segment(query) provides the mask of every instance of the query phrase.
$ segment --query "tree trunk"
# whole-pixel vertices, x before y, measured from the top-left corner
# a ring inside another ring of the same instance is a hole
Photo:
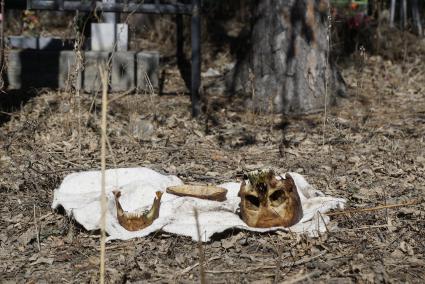
[[[249,96],[249,100],[256,111],[291,113],[295,114],[316,112],[322,110],[325,105],[335,101],[336,94],[345,96],[345,84],[334,64],[328,63],[328,0],[260,0],[255,6],[250,32],[248,48],[242,54],[236,64],[230,83],[231,93],[243,93]]]

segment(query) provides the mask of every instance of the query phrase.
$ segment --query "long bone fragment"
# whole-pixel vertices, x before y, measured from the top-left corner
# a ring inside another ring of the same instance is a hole
[[[197,198],[202,199],[220,201],[225,201],[226,199],[227,190],[221,187],[210,185],[181,185],[179,186],[171,186],[166,189],[166,192],[172,194],[179,196],[184,196]]]

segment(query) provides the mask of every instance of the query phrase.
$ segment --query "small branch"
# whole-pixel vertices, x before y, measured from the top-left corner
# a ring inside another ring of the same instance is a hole
[[[111,101],[110,99],[109,104],[111,104],[130,94],[134,92],[135,90],[135,88],[132,88],[122,94],[119,95],[113,98],[111,98]]]
[[[250,273],[257,270],[274,269],[278,268],[276,267],[278,266],[275,265],[271,266],[261,266],[253,268],[250,268],[246,270],[207,270],[204,272],[212,274],[229,273]],[[322,252],[312,257],[302,259],[294,262],[284,262],[278,267],[282,268],[288,267],[292,267],[310,262],[311,261],[322,256],[327,252],[325,251]]]
[[[106,144],[107,136],[106,138],[107,118],[107,108],[108,100],[107,102],[108,82],[108,72],[103,68],[100,65],[99,68],[102,84],[102,108],[101,131],[101,196],[100,200],[101,204],[101,216],[100,225],[101,229],[100,252],[100,283],[103,284],[105,280],[105,242],[106,236],[105,232],[106,222],[106,179],[105,175],[106,167]]]
[[[108,137],[106,137],[106,141],[109,151],[111,155],[112,161],[115,169],[116,167],[117,169],[117,164],[114,154],[113,150]]]
[[[4,39],[5,22],[6,18],[4,5],[5,6],[4,0],[1,0],[0,6],[0,12],[2,16],[2,19],[0,25],[0,75],[0,79],[1,83],[0,86],[0,90],[6,89],[7,85],[6,87],[4,80],[3,82],[3,74],[5,66],[5,50],[4,52],[5,46],[5,37]]]
[[[334,230],[333,233],[343,232],[354,231],[360,231],[372,229],[385,228],[396,228],[396,226],[385,224],[381,225],[376,225],[366,226],[354,228],[350,228],[344,229]]]
[[[327,232],[328,234],[329,232],[329,230],[324,219],[322,214],[320,213],[322,212],[318,212],[321,219],[324,225]],[[320,227],[317,228],[320,229]],[[319,224],[320,226],[320,223]]]
[[[324,213],[328,216],[347,215],[349,214],[356,213],[367,212],[380,210],[384,209],[401,207],[408,206],[417,205],[419,201],[415,200],[407,202],[398,204],[383,205],[369,208],[353,209],[346,210],[334,212],[326,213]]]
[[[40,240],[40,235],[37,223],[36,214],[36,207],[34,203],[33,208],[34,223],[36,232],[36,237],[38,250],[39,252],[41,251]]]
[[[291,284],[300,282],[307,279],[311,280],[310,279],[310,278],[321,274],[321,272],[320,270],[316,270],[310,273],[304,274],[291,279],[287,280],[281,283],[287,284]],[[312,282],[314,282],[315,281],[310,281]],[[310,282],[309,280],[308,282]]]
[[[179,274],[181,276],[189,272],[198,266],[199,266],[200,263],[198,262],[194,264],[193,265],[186,268],[182,270]],[[214,260],[220,259],[223,257],[219,256],[214,256],[216,257],[210,257],[212,258],[208,259],[208,262],[210,262]]]
[[[198,212],[196,208],[194,208],[194,214],[196,222],[197,231],[198,239],[199,259],[200,275],[200,280],[201,284],[205,284],[206,282],[205,278],[204,263],[204,256],[203,247],[201,239],[200,227],[199,220],[199,216]]]

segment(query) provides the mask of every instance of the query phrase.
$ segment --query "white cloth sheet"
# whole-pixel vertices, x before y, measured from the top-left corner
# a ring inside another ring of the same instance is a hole
[[[120,239],[125,240],[137,237],[143,237],[157,231],[162,231],[179,235],[188,236],[197,241],[198,235],[194,213],[194,208],[198,209],[201,236],[201,240],[205,242],[210,240],[213,235],[233,228],[261,232],[265,232],[279,230],[316,235],[327,230],[326,226],[329,222],[329,217],[323,214],[334,208],[343,208],[345,203],[344,199],[326,196],[320,191],[316,190],[306,181],[302,175],[295,173],[289,173],[294,180],[301,199],[304,215],[300,222],[289,228],[277,227],[261,229],[249,227],[242,221],[237,213],[240,201],[238,194],[240,182],[232,182],[218,185],[227,189],[227,200],[223,202],[205,200],[189,197],[179,197],[165,192],[167,187],[184,184],[178,177],[170,175],[163,175],[148,168],[121,168],[106,170],[106,190],[108,202],[106,217],[106,231],[108,235],[108,240]],[[59,188],[55,189],[52,206],[53,210],[62,205],[66,212],[87,230],[95,230],[100,228],[100,214],[101,171],[89,171],[74,173],[66,176]],[[154,199],[156,191],[163,191],[159,217],[152,224],[143,230],[132,232],[126,230],[118,223],[114,198],[112,191],[117,189],[121,191],[120,203],[125,211],[131,211],[150,209]]]

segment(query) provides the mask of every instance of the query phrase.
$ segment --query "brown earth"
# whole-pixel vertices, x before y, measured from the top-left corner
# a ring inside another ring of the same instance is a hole
[[[204,245],[205,277],[211,283],[316,282],[337,283],[396,282],[423,283],[425,279],[425,207],[424,203],[425,185],[425,49],[416,50],[417,45],[410,45],[398,56],[366,56],[355,59],[342,68],[351,96],[321,114],[298,117],[252,113],[237,99],[220,96],[219,89],[210,87],[220,81],[218,77],[206,80],[206,93],[209,97],[208,114],[196,121],[190,117],[190,102],[174,65],[164,66],[165,86],[164,95],[145,94],[113,95],[108,114],[108,133],[111,150],[107,157],[108,167],[124,167],[147,166],[163,173],[176,174],[186,182],[217,183],[240,178],[244,170],[272,167],[281,172],[294,171],[302,174],[317,188],[330,195],[347,198],[347,207],[354,209],[415,202],[416,205],[332,216],[330,227],[338,227],[316,238],[285,233],[263,234],[230,230]],[[41,91],[19,108],[2,110],[3,121],[0,131],[0,279],[6,283],[81,282],[97,282],[99,262],[99,232],[88,232],[61,212],[50,209],[53,191],[69,172],[100,168],[100,95]],[[158,233],[145,238],[107,243],[107,281],[111,283],[162,282],[194,283],[200,281],[198,245],[186,237]],[[223,63],[212,62],[210,66],[217,68]]]

